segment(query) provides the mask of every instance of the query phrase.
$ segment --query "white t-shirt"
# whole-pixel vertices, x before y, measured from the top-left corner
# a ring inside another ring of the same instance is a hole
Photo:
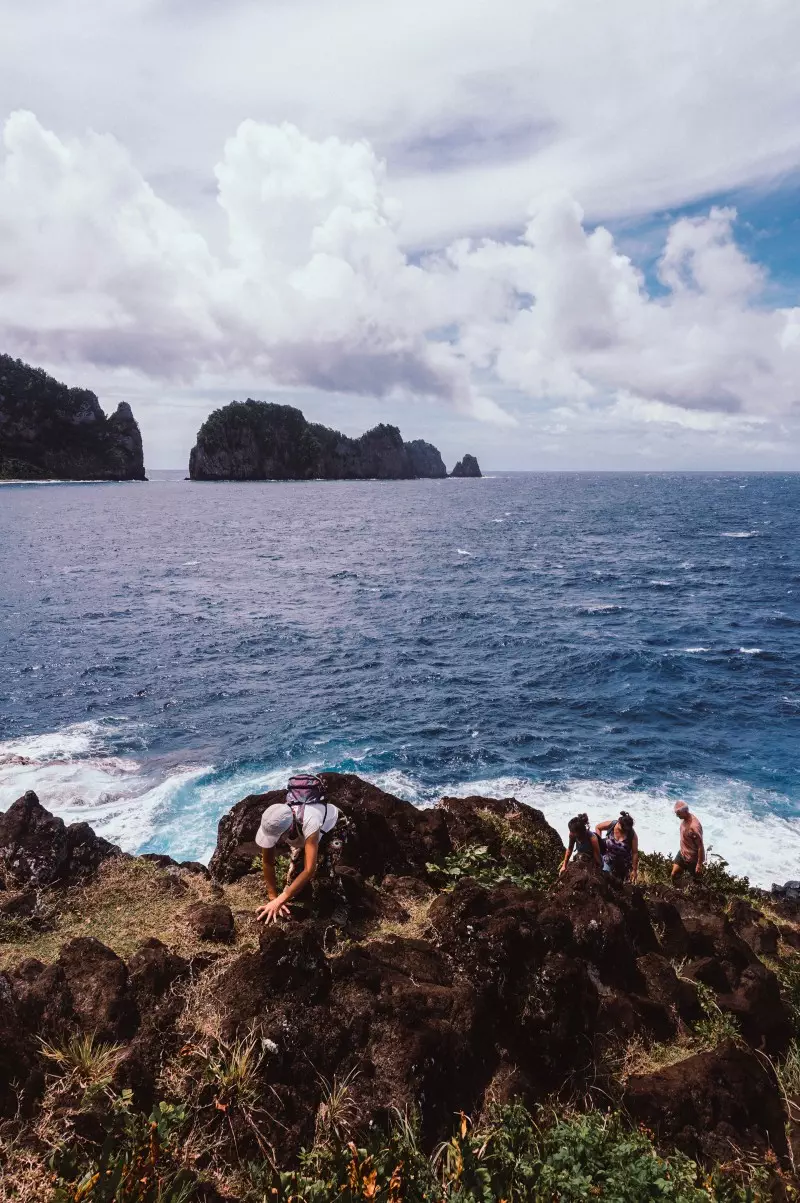
[[[301,848],[308,838],[316,833],[325,834],[334,827],[339,817],[338,807],[327,804],[327,814],[325,804],[315,803],[307,804],[301,808],[295,808],[302,830],[302,836],[298,834],[295,838],[290,838],[287,833],[291,830],[293,823],[292,809],[286,803],[277,803],[265,809],[255,840],[260,847],[268,849],[274,847],[281,841],[293,848]]]

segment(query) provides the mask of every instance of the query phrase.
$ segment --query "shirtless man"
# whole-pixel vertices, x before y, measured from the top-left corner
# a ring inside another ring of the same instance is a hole
[[[674,859],[671,876],[674,882],[685,872],[689,872],[696,881],[702,874],[705,862],[705,851],[702,826],[698,819],[690,811],[685,801],[679,800],[673,809],[680,820],[680,849]]]

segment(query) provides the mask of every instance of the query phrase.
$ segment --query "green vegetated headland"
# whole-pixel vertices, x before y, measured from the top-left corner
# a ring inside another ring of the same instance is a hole
[[[572,866],[558,878],[562,842],[541,813],[510,800],[448,799],[423,812],[351,775],[325,774],[328,797],[341,811],[335,850],[290,921],[264,928],[253,918],[264,893],[258,863],[238,852],[277,793],[243,798],[223,819],[210,867],[122,855],[83,824],[66,828],[29,793],[0,817],[0,1194],[4,1200],[245,1203],[377,1200],[390,1203],[586,1200],[789,1200],[799,1198],[794,1158],[800,1153],[800,918],[795,905],[757,892],[713,857],[703,883],[675,889],[665,857],[642,854],[638,885],[620,884],[590,867]]]

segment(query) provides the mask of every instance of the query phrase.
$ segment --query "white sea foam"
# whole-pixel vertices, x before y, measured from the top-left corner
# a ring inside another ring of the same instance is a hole
[[[69,725],[57,731],[0,742],[0,811],[5,810],[15,799],[28,790],[35,791],[44,806],[67,822],[87,821],[100,834],[130,851],[135,851],[148,842],[159,829],[163,813],[169,810],[172,799],[182,788],[211,771],[210,767],[182,766],[157,776],[147,771],[136,759],[109,754],[107,740],[120,729],[92,722]]]
[[[153,846],[180,859],[208,860],[213,852],[218,820],[235,802],[248,794],[282,788],[291,772],[324,770],[331,764],[319,754],[305,764],[291,763],[267,770],[256,768],[224,773],[207,764],[155,769],[132,759],[102,753],[108,729],[94,723],[80,723],[55,732],[0,743],[0,811],[27,789],[34,789],[45,806],[68,822],[83,820],[130,852]],[[792,802],[780,794],[755,789],[736,779],[701,778],[692,782],[671,783],[649,790],[635,789],[622,782],[574,780],[549,785],[514,776],[464,781],[431,788],[400,768],[371,773],[361,770],[362,776],[388,792],[425,808],[445,795],[511,797],[540,809],[564,837],[570,817],[586,810],[593,824],[627,809],[634,815],[642,849],[673,853],[677,847],[677,826],[672,807],[677,796],[684,797],[703,822],[707,846],[727,860],[733,872],[748,875],[753,883],[764,887],[796,877],[800,856],[800,817],[791,817]],[[373,752],[364,745],[341,758],[361,763]]]
[[[473,557],[474,553],[462,548],[457,548],[457,554],[462,556]]]
[[[746,539],[759,537],[759,531],[734,531],[730,532],[726,531],[725,532],[721,532],[720,537],[741,539]]]
[[[682,650],[686,653],[693,654],[702,653],[706,653],[710,651],[710,649],[706,647],[698,646],[696,647],[687,647]]]
[[[762,653],[762,649],[757,647],[741,647],[737,650],[741,653],[747,655],[757,655]]]

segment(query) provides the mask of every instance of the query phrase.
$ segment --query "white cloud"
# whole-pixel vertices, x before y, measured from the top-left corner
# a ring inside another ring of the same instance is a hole
[[[581,210],[570,196],[558,192],[540,200],[521,239],[460,241],[413,264],[398,241],[399,206],[387,194],[384,166],[367,142],[309,138],[289,123],[274,127],[246,120],[228,140],[216,171],[219,204],[227,223],[227,243],[215,253],[193,220],[154,193],[115,138],[93,134],[63,142],[27,112],[17,112],[5,122],[5,158],[0,167],[0,330],[4,343],[36,361],[81,363],[136,371],[153,380],[223,382],[238,371],[281,386],[308,386],[372,396],[421,395],[442,399],[477,418],[514,423],[491,397],[503,385],[517,392],[517,403],[640,398],[639,404],[688,411],[781,415],[797,407],[800,311],[760,307],[763,272],[735,245],[732,209],[712,208],[706,217],[678,220],[669,230],[658,268],[664,295],[649,296],[641,273],[602,226],[586,231]],[[683,419],[684,428],[707,429],[703,421]]]
[[[800,8],[794,0],[566,0],[384,0],[296,0],[292,3],[204,0],[73,0],[42,0],[26,5],[0,0],[4,35],[0,47],[0,113],[28,107],[66,138],[91,127],[111,130],[129,148],[148,179],[168,188],[168,195],[204,209],[210,164],[227,134],[247,115],[270,125],[289,120],[317,140],[333,134],[349,142],[365,136],[388,159],[392,191],[404,204],[403,240],[416,246],[442,246],[458,235],[521,227],[529,204],[556,188],[578,197],[592,222],[671,206],[796,170],[800,164],[800,74],[795,70],[800,34]]]

